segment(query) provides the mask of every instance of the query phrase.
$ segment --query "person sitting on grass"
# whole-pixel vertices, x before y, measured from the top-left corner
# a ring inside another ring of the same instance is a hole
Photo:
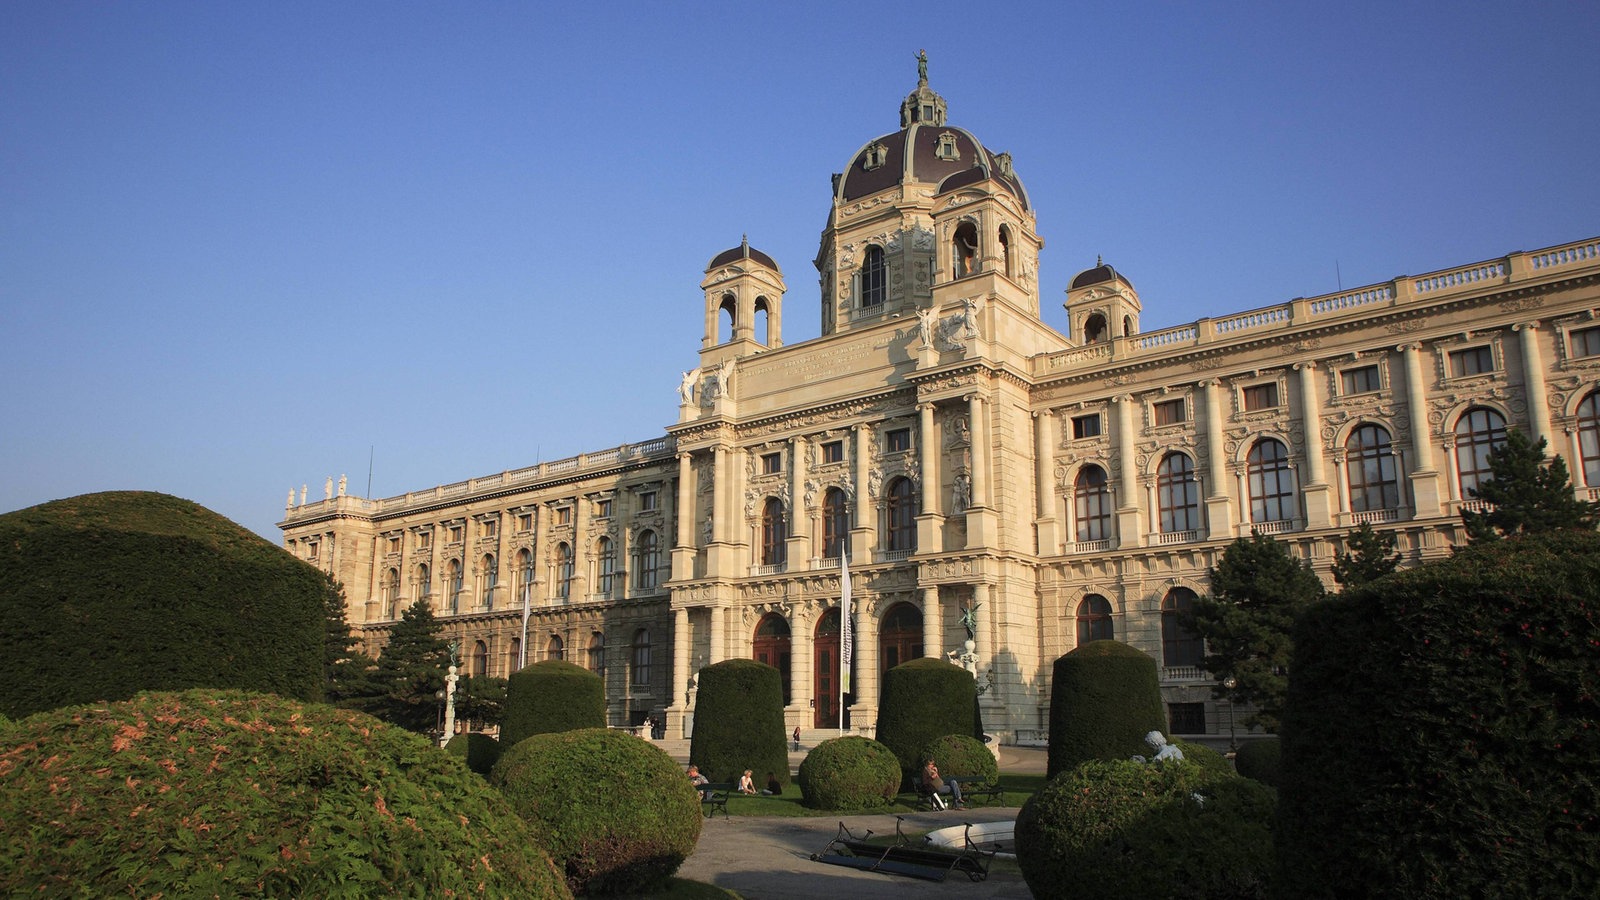
[[[742,774],[738,784],[738,791],[742,794],[751,795],[755,795],[757,791],[753,783],[752,776],[752,770],[746,769]]]
[[[761,791],[762,795],[771,796],[777,796],[782,794],[782,785],[776,778],[774,772],[769,772],[766,781],[766,788]]]
[[[940,777],[939,771],[934,760],[930,759],[925,763],[922,773],[922,781],[924,789],[929,795],[937,800],[938,796],[942,794],[951,794],[953,807],[962,810],[966,807],[962,799],[959,784],[955,779],[945,780]]]

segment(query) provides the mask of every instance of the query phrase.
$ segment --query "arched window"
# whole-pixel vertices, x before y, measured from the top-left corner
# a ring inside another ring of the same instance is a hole
[[[431,605],[431,571],[429,566],[425,563],[419,565],[417,570],[418,594],[419,599]]]
[[[509,641],[507,667],[508,672],[513,673],[519,671],[522,666],[522,641],[519,637],[514,637]]]
[[[1200,526],[1197,484],[1195,480],[1192,462],[1186,454],[1173,452],[1166,455],[1159,464],[1157,478],[1160,530],[1164,533],[1184,532],[1197,530]]]
[[[883,249],[875,245],[869,245],[866,250],[861,271],[861,307],[866,308],[881,306],[886,300],[886,267]]]
[[[1085,597],[1078,606],[1076,614],[1077,636],[1077,644],[1081,646],[1095,640],[1114,640],[1114,631],[1110,604],[1103,596],[1092,594]]]
[[[489,652],[486,642],[480,640],[475,643],[472,658],[472,676],[477,677],[486,677],[488,673]]]
[[[547,646],[546,659],[551,660],[564,660],[565,656],[564,649],[564,642],[559,635],[552,634],[549,638]]]
[[[1131,317],[1125,315],[1122,321],[1123,327],[1122,336],[1125,337],[1130,336],[1134,333],[1132,323]]]
[[[849,510],[845,494],[842,489],[835,487],[825,491],[822,508],[823,522],[823,540],[822,557],[828,559],[834,559],[841,556],[849,530]]]
[[[923,635],[923,615],[915,605],[902,602],[894,605],[885,616],[880,627],[879,645],[880,657],[880,671],[885,672],[902,663],[922,657],[924,652]]]
[[[1294,481],[1286,446],[1276,439],[1262,438],[1252,446],[1247,459],[1247,477],[1251,506],[1251,521],[1258,523],[1292,520],[1294,513]]]
[[[612,591],[616,560],[615,544],[609,537],[603,536],[598,539],[596,547],[597,585],[598,591],[601,595],[609,597]]]
[[[767,613],[757,624],[753,638],[753,659],[777,669],[781,675],[783,701],[786,706],[791,700],[790,676],[791,672],[791,629],[786,619],[780,613]]]
[[[1105,471],[1097,465],[1087,465],[1081,468],[1074,483],[1074,497],[1076,528],[1076,540],[1081,542],[1107,540],[1111,535],[1111,500]]]
[[[632,674],[631,683],[636,687],[648,687],[651,682],[651,653],[650,636],[647,629],[640,629],[634,633],[632,644]]]
[[[570,599],[571,584],[574,572],[574,554],[571,546],[563,542],[557,545],[556,578],[556,598],[564,600]]]
[[[1589,395],[1580,404],[1577,411],[1577,422],[1579,441],[1579,453],[1584,484],[1589,487],[1600,487],[1600,391]]]
[[[604,678],[606,663],[606,655],[604,637],[602,632],[596,631],[591,634],[588,649],[588,669]]]
[[[487,554],[482,558],[483,588],[482,604],[485,609],[493,609],[495,601],[495,595],[498,584],[498,577],[497,558],[492,554]]]
[[[387,618],[398,619],[400,614],[399,603],[400,575],[397,568],[389,568],[386,572],[383,585],[383,607],[387,614]]]
[[[1011,244],[1011,233],[1009,227],[1002,225],[999,229],[998,236],[1001,255],[1001,272],[1007,276],[1014,278],[1016,274],[1013,268],[1013,260]]]
[[[1192,590],[1184,587],[1175,587],[1168,591],[1162,603],[1161,616],[1164,666],[1168,668],[1201,666],[1204,655],[1204,646],[1201,638],[1181,623],[1181,614],[1191,609],[1196,596]]]
[[[952,255],[954,278],[961,278],[976,273],[978,269],[978,233],[974,223],[967,221],[960,224],[956,229],[952,238]]]
[[[725,293],[721,299],[719,309],[719,344],[731,341],[737,330],[738,323],[737,319],[738,315],[737,300],[733,293]]]
[[[518,551],[516,563],[518,572],[519,590],[518,601],[526,605],[531,604],[532,590],[534,579],[533,557],[528,549]]]
[[[910,478],[900,477],[891,482],[886,493],[885,537],[884,544],[887,551],[914,551],[916,547],[916,534],[914,486]]]
[[[785,513],[782,502],[777,497],[769,497],[764,504],[761,520],[761,555],[762,565],[773,566],[782,565],[786,560],[786,542],[788,537]]]
[[[1099,313],[1093,313],[1084,321],[1084,343],[1093,343],[1104,341],[1107,337],[1107,322],[1105,316]]]
[[[1353,512],[1361,512],[1397,509],[1400,504],[1395,464],[1388,431],[1379,425],[1365,424],[1353,430],[1345,444],[1347,457],[1346,462],[1350,507]]]
[[[656,533],[651,530],[643,530],[637,536],[634,549],[634,579],[636,588],[643,590],[653,590],[657,586],[661,556]]]
[[[754,306],[755,319],[753,325],[753,333],[763,345],[770,346],[772,342],[771,321],[769,301],[765,296],[758,296],[755,301]]]
[[[449,572],[448,602],[450,612],[455,613],[461,611],[461,600],[464,587],[464,574],[461,560],[454,559],[450,561]]]
[[[1506,427],[1504,417],[1490,409],[1479,407],[1468,410],[1458,421],[1455,430],[1455,455],[1458,473],[1458,482],[1461,500],[1470,500],[1474,498],[1473,490],[1492,476],[1488,460],[1492,451],[1505,443]]]

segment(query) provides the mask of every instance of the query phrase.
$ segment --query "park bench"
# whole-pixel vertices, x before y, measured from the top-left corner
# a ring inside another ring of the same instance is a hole
[[[730,793],[735,789],[736,785],[729,783],[705,783],[695,787],[700,793],[703,812],[706,818],[711,818],[719,809],[725,817],[729,816],[727,804]]]
[[[869,830],[858,838],[841,822],[835,836],[822,851],[811,856],[814,861],[872,871],[943,882],[952,871],[961,871],[973,882],[985,880],[994,851],[985,852],[973,845],[969,836],[964,835],[964,847],[960,850],[911,843],[902,830],[903,817],[897,815],[896,842],[891,844],[875,844],[868,841],[873,833]]]
[[[987,803],[1003,802],[1004,790],[998,778],[992,780],[984,779],[980,780],[978,776],[966,776],[956,775],[943,779],[947,781],[956,781],[960,786],[964,802],[970,802],[982,796]],[[916,794],[919,802],[934,810],[942,810],[946,808],[946,802],[943,797],[928,790],[919,778],[916,785]]]

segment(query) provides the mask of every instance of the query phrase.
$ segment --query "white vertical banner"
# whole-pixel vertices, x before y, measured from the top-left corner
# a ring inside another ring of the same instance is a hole
[[[531,616],[531,581],[524,579],[523,584],[523,607],[521,625],[521,638],[518,648],[519,652],[518,665],[518,670],[526,666],[528,624]]]
[[[844,710],[843,711],[844,695],[851,691],[850,675],[853,652],[853,636],[851,606],[851,584],[848,569],[848,552],[841,551],[841,617],[840,676],[839,680],[841,695],[840,721],[843,722]]]

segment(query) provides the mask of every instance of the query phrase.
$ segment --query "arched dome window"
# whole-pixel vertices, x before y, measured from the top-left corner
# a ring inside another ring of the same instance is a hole
[[[979,247],[977,230],[975,224],[969,221],[960,223],[952,236],[952,258],[954,278],[961,278],[977,273],[979,264]]]
[[[886,301],[886,265],[883,249],[875,245],[871,245],[866,250],[861,272],[861,305],[863,309],[880,307]]]
[[[1094,343],[1106,340],[1107,336],[1107,322],[1105,316],[1100,313],[1093,313],[1084,322],[1084,342],[1089,343]]]

